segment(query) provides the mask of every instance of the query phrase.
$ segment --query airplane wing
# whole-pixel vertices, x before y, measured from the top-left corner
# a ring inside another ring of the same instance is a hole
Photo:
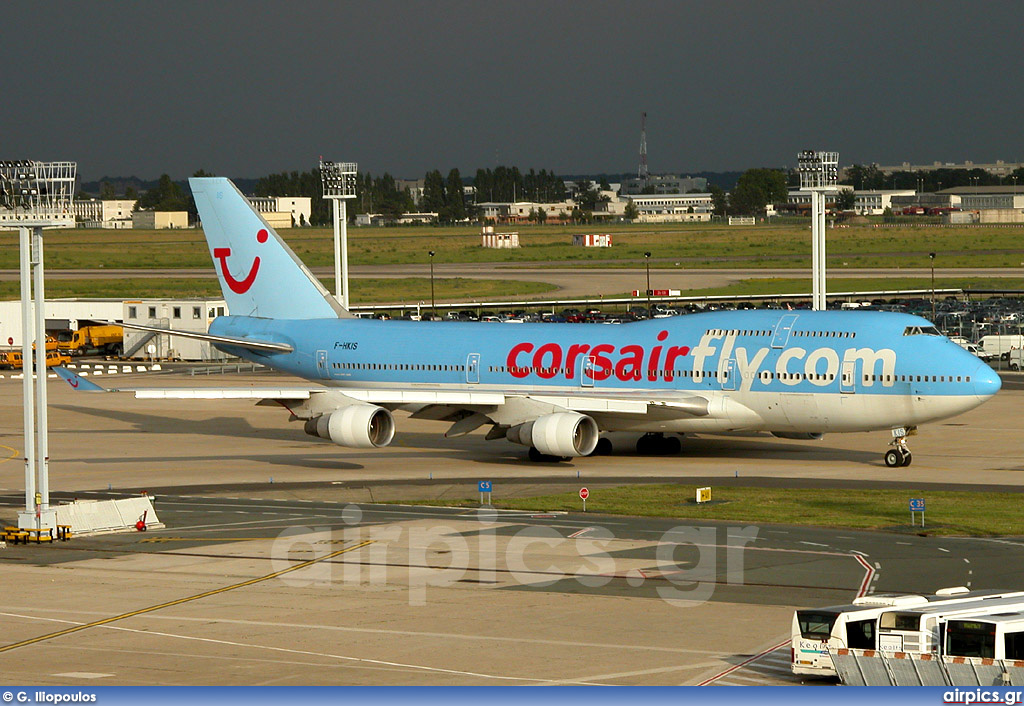
[[[561,395],[495,390],[480,391],[459,389],[443,390],[413,389],[294,387],[176,388],[105,388],[59,365],[53,370],[75,390],[91,392],[131,392],[139,399],[255,399],[258,405],[277,405],[289,410],[291,420],[305,420],[307,433],[334,441],[340,445],[364,447],[387,445],[395,427],[389,411],[404,410],[416,418],[450,422],[446,437],[461,436],[487,424],[492,425],[486,439],[501,439],[521,425],[568,414],[578,420],[589,417],[595,441],[598,428],[608,428],[605,423],[611,419],[649,417],[664,420],[714,416],[710,399],[691,394],[652,395],[644,392],[585,391]],[[363,438],[367,430],[384,429],[381,439]],[[341,419],[342,431],[332,430],[333,418]]]
[[[704,397],[689,395],[669,399],[653,398],[649,395],[630,393],[617,394],[607,391],[567,395],[527,394],[520,392],[456,390],[374,389],[308,387],[160,388],[150,387],[128,388],[105,388],[60,365],[52,370],[75,390],[87,392],[129,392],[139,399],[255,399],[270,404],[282,400],[297,401],[323,397],[309,411],[314,415],[353,403],[375,404],[392,409],[405,409],[420,418],[442,418],[432,408],[479,411],[490,408],[497,417],[498,408],[512,404],[527,407],[543,407],[586,413],[604,413],[645,415],[657,410],[676,412],[683,416],[708,416],[710,402]],[[530,417],[529,411],[524,410],[525,417]]]

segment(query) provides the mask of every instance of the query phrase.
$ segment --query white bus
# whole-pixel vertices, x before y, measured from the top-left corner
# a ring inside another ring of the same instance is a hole
[[[1012,592],[997,590],[972,591],[964,587],[953,587],[939,590],[934,595],[918,594],[873,594],[855,599],[852,604],[796,611],[792,623],[791,656],[791,670],[796,674],[819,676],[836,676],[836,671],[828,652],[828,648],[878,649],[877,624],[880,614],[896,609],[903,611],[919,608],[945,606],[991,597],[996,598],[1024,596],[1024,592]]]
[[[949,620],[960,619],[1009,611],[1024,611],[1024,592],[995,594],[978,599],[935,604],[902,610],[887,610],[879,615],[877,627],[877,649],[886,652],[924,653],[939,653],[943,640],[944,629]]]
[[[974,657],[1017,661],[1024,660],[1024,612],[1006,612],[964,619],[949,620],[946,624],[943,654],[947,656],[958,657]]]

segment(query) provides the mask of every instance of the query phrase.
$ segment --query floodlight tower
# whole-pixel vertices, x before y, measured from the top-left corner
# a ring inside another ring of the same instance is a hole
[[[646,186],[649,176],[647,158],[646,129],[646,112],[643,112],[641,123],[641,136],[638,175],[638,179]]]
[[[811,215],[812,219],[812,310],[826,310],[826,258],[825,235],[825,194],[837,192],[838,162],[838,152],[819,152],[805,150],[797,154],[801,190],[811,191],[812,201]]]
[[[356,186],[357,164],[326,161],[320,159],[320,172],[323,190],[323,198],[331,200],[333,216],[335,261],[336,297],[344,308],[348,308],[349,304],[347,238],[347,200],[356,197]]]
[[[42,230],[47,227],[67,227],[75,225],[72,204],[77,167],[75,162],[39,162],[27,160],[0,161],[0,228],[17,228],[20,236],[20,257],[22,337],[23,409],[25,461],[25,510],[19,513],[18,525],[22,528],[56,528],[56,513],[49,508],[47,387],[44,276]],[[35,341],[35,389],[32,383],[32,333],[34,327]],[[35,298],[35,315],[33,320],[33,287]]]

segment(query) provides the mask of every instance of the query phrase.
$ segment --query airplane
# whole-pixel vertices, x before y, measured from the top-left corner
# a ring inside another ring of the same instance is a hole
[[[487,425],[487,440],[504,439],[529,448],[529,459],[548,462],[616,451],[626,446],[641,453],[676,453],[685,434],[768,432],[785,439],[818,439],[825,433],[891,430],[893,438],[883,460],[888,467],[910,466],[912,455],[905,440],[918,426],[967,412],[997,394],[1001,378],[987,365],[944,336],[924,318],[891,312],[750,310],[708,312],[622,324],[541,323],[510,326],[467,322],[380,321],[356,318],[331,295],[227,178],[190,178],[190,184],[230,315],[213,319],[207,334],[178,332],[173,335],[207,340],[224,352],[312,382],[301,388],[190,390],[135,389],[137,398],[254,398],[264,405],[281,404],[311,434],[347,448],[387,447],[395,434],[394,410],[451,424],[445,436],[457,437]],[[58,374],[78,389],[104,389],[62,368]],[[126,327],[167,333],[166,329],[127,322]]]

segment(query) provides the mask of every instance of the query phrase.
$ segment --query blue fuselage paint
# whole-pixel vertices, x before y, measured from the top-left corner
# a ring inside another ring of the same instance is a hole
[[[351,319],[283,320],[228,316],[214,320],[210,333],[289,343],[293,353],[265,355],[226,346],[225,351],[331,387],[497,389],[510,394],[631,394],[670,400],[685,396],[726,396],[769,417],[773,406],[793,401],[814,405],[814,423],[765,421],[765,428],[868,429],[944,418],[976,406],[999,390],[1000,379],[990,367],[943,336],[907,333],[932,324],[919,317],[885,312],[788,312],[755,310],[704,313],[618,325],[586,324],[522,324],[386,321]],[[870,418],[881,398],[903,405],[897,417],[838,421],[832,407]],[[860,400],[836,407],[838,398]],[[942,400],[938,407],[923,402]]]

